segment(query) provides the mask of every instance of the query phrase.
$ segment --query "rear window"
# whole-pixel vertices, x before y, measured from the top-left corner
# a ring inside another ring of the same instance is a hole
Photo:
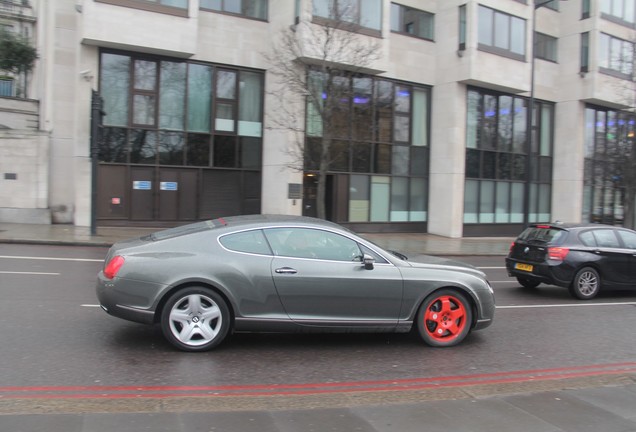
[[[220,243],[226,248],[233,251],[257,254],[266,255],[271,255],[271,251],[261,230],[252,230],[226,235],[219,239]]]
[[[530,242],[543,243],[557,245],[563,241],[567,235],[567,231],[551,227],[530,227],[522,232],[518,239],[530,243]]]

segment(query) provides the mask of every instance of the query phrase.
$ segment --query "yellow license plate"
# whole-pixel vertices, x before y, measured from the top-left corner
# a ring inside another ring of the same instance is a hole
[[[521,270],[523,271],[532,272],[533,268],[533,266],[531,265],[520,263],[516,263],[515,265],[515,269]]]

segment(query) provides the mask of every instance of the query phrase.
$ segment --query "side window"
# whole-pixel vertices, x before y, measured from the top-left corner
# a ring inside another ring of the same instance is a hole
[[[619,230],[617,231],[626,248],[632,249],[636,249],[636,233],[626,231]]]
[[[609,229],[600,229],[596,230],[592,230],[596,239],[596,242],[599,247],[616,248],[620,248],[620,245],[616,236],[613,230]]]
[[[592,247],[596,246],[596,240],[592,231],[585,231],[578,236],[580,240],[585,246]]]
[[[248,231],[225,235],[219,239],[220,243],[226,248],[233,251],[258,254],[267,255],[271,255],[271,251],[261,230],[251,230],[253,231]]]
[[[299,258],[306,258],[339,261],[361,261],[362,254],[357,243],[349,238],[327,231],[304,228],[273,228],[265,230],[265,234],[273,249],[275,255]]]

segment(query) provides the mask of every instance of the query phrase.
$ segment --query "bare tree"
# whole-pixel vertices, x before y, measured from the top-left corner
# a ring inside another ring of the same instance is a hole
[[[618,93],[623,96],[623,104],[627,107],[618,113],[618,120],[612,125],[608,135],[612,139],[606,150],[606,154],[612,175],[611,181],[622,190],[623,220],[623,227],[634,228],[636,188],[636,124],[636,65],[636,38],[631,42],[623,41],[621,49],[609,61],[609,67],[619,73],[622,79],[618,81]]]
[[[294,143],[288,150],[292,168],[301,171],[307,168],[307,161],[312,161],[311,165],[317,172],[317,194],[316,198],[317,216],[324,219],[326,215],[325,195],[327,174],[334,159],[338,157],[332,144],[337,133],[349,125],[350,106],[355,92],[354,79],[364,74],[380,56],[380,45],[377,39],[354,32],[351,24],[340,18],[353,16],[350,10],[337,10],[330,14],[333,19],[326,20],[322,25],[303,21],[295,26],[281,30],[271,52],[264,56],[271,66],[269,70],[276,82],[270,94],[277,104],[271,115],[272,127],[291,132]],[[305,134],[316,137],[314,146],[306,146]]]

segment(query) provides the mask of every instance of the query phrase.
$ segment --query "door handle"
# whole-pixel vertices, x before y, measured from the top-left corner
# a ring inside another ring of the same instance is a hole
[[[275,269],[275,272],[279,274],[296,274],[297,272],[297,270],[293,268],[289,267],[281,267],[283,268],[279,268]]]

